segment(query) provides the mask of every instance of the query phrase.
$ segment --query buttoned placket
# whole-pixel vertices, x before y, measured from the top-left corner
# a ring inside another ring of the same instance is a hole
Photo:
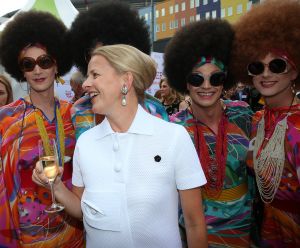
[[[127,151],[130,151],[132,146],[132,137],[127,133],[113,133],[111,137],[112,137],[113,162],[114,176],[114,178],[115,182],[124,183],[125,183],[126,175],[126,170],[127,172],[126,165],[127,165],[129,161],[128,161],[130,154],[131,153]],[[122,141],[125,137],[126,141],[126,144]],[[126,137],[123,136],[126,135]]]

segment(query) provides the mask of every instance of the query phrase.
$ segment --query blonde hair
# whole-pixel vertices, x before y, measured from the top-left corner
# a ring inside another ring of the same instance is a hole
[[[162,77],[159,83],[159,86],[161,90],[162,84],[164,81],[169,87],[170,88],[169,95],[165,97],[162,99],[160,100],[164,101],[164,100],[170,103],[174,103],[176,101],[182,101],[184,100],[184,96],[176,90],[170,86],[170,85],[166,77]]]
[[[103,46],[95,48],[91,54],[91,56],[100,55],[106,58],[106,59],[115,70],[118,74],[123,74],[127,72],[131,72],[133,76],[133,85],[139,101],[144,100],[145,90],[150,87],[156,75],[156,63],[151,57],[137,49],[129,45],[117,44],[119,45],[111,45]]]
[[[0,83],[4,85],[7,92],[7,99],[6,104],[8,104],[12,102],[13,102],[13,94],[11,84],[7,77],[3,76],[5,75],[0,75]]]

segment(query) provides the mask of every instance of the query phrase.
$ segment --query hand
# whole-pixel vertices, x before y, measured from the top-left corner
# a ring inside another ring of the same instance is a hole
[[[32,181],[39,185],[40,186],[44,187],[49,189],[50,188],[49,184],[49,180],[45,175],[43,171],[43,169],[41,161],[38,161],[36,164],[35,170],[34,168],[33,170],[32,177]],[[54,182],[54,186],[55,185],[61,182],[61,176],[63,173],[63,168],[59,167],[59,171],[57,176]]]

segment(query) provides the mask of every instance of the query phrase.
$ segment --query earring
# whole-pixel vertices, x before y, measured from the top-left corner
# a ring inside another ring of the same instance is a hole
[[[58,83],[59,83],[63,85],[65,82],[66,81],[57,74],[59,73],[56,73],[55,78],[55,79],[58,85]]]
[[[124,84],[121,89],[122,97],[122,101],[121,102],[122,106],[126,106],[127,104],[126,100],[126,96],[128,92],[128,89],[126,85]]]
[[[293,94],[296,94],[295,88],[296,86],[294,81],[293,84],[291,86],[291,90]]]

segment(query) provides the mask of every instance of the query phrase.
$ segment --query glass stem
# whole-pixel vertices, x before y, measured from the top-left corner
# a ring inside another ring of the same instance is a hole
[[[54,192],[53,182],[51,181],[49,181],[51,193],[52,201],[52,205],[56,205],[55,197]]]

